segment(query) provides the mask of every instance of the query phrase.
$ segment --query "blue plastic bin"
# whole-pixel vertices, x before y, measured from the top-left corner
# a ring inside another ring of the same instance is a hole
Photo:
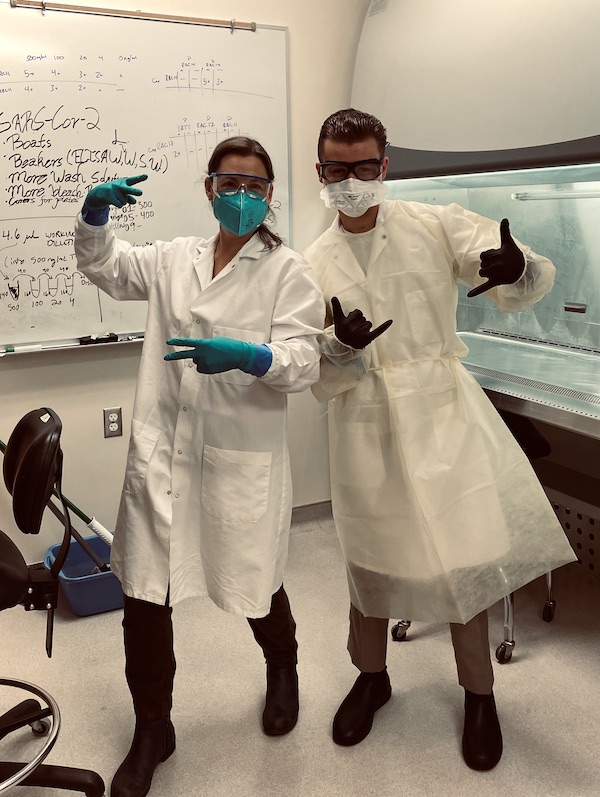
[[[74,614],[82,617],[123,608],[123,595],[120,582],[111,571],[95,572],[96,566],[77,541],[71,540],[69,551],[59,575],[60,589]],[[104,562],[109,563],[110,546],[94,534],[85,540]],[[61,546],[57,544],[49,548],[45,557],[45,564],[49,569],[55,561]]]

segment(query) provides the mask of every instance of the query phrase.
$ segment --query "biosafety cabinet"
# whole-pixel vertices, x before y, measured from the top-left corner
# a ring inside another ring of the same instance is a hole
[[[554,289],[532,308],[520,313],[501,313],[484,294],[469,300],[461,287],[457,311],[458,330],[470,350],[464,362],[505,418],[527,419],[551,446],[551,453],[531,460],[586,571],[600,576],[600,440],[600,103],[595,101],[600,61],[597,33],[600,25],[600,4],[595,0],[528,0],[454,0],[444,3],[434,0],[371,0],[362,24],[352,85],[351,106],[379,117],[387,131],[390,197],[441,204],[454,202],[496,220],[508,217],[513,235],[554,262],[557,271]]]
[[[554,288],[534,306],[518,313],[504,313],[484,294],[469,300],[465,286],[459,286],[457,328],[469,351],[464,363],[501,413],[528,418],[551,446],[551,453],[532,462],[585,569],[600,578],[600,163],[392,180],[388,180],[388,198],[439,204],[457,204],[493,219],[509,218],[511,234],[536,252],[549,258],[557,268]]]

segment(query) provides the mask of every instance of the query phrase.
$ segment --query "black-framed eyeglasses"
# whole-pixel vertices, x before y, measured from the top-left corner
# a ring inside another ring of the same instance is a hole
[[[214,172],[209,175],[212,181],[213,188],[217,193],[225,195],[232,195],[237,193],[243,185],[247,194],[251,196],[257,196],[264,199],[268,194],[273,181],[269,179],[260,176],[241,173],[224,173]]]
[[[353,162],[327,161],[319,163],[319,169],[321,177],[329,182],[339,182],[347,179],[351,173],[358,179],[364,181],[373,180],[381,175],[383,168],[383,159],[372,158]]]

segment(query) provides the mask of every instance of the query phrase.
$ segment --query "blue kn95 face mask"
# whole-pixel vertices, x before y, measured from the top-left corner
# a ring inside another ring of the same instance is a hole
[[[265,219],[268,209],[266,198],[256,198],[247,194],[243,186],[234,194],[221,195],[215,192],[213,203],[213,213],[224,229],[236,236],[243,236],[257,229]]]

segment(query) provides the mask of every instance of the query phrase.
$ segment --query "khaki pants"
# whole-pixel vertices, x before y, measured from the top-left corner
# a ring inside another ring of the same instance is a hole
[[[449,623],[455,656],[459,682],[462,687],[477,694],[491,694],[493,685],[493,674],[490,654],[487,611],[483,611],[465,624]],[[389,619],[366,617],[351,604],[350,611],[350,624],[348,648],[353,664],[362,672],[378,672],[385,668]]]

